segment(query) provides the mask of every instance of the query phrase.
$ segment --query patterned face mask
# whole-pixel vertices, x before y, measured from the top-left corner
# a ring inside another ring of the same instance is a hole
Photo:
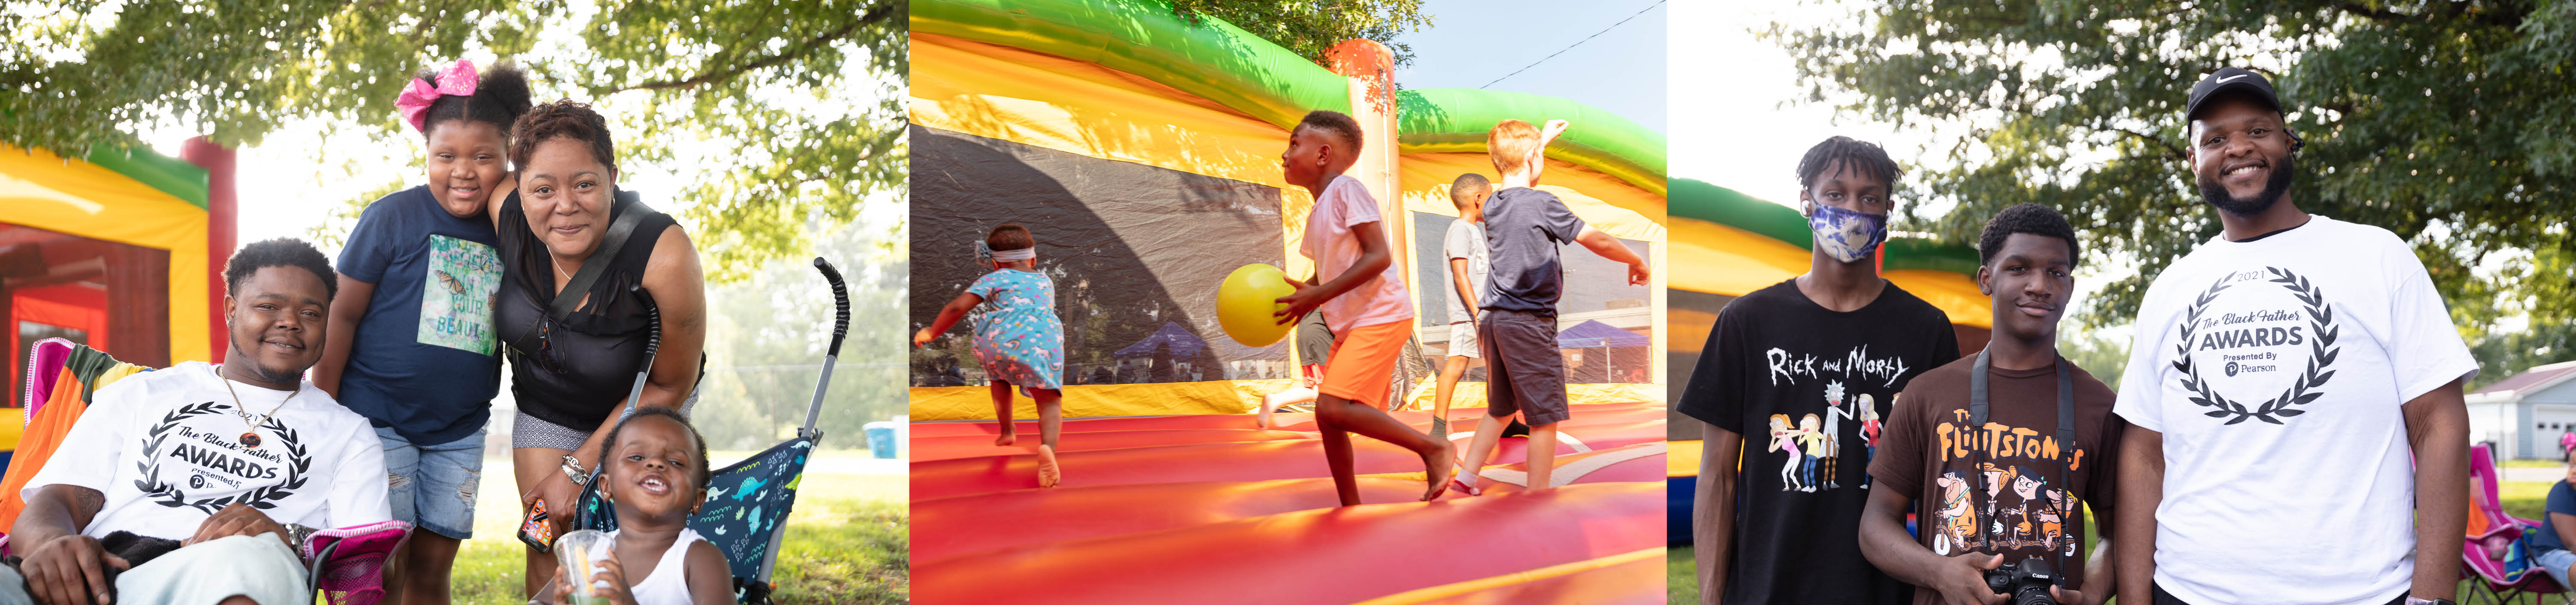
[[[1863,213],[1823,204],[1814,204],[1809,221],[1816,245],[1841,262],[1850,263],[1869,257],[1887,237],[1886,215]]]

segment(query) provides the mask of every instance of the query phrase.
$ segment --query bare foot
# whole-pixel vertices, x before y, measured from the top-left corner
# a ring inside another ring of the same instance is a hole
[[[1438,442],[1438,448],[1422,456],[1426,469],[1427,489],[1421,500],[1428,501],[1437,499],[1447,489],[1455,475],[1454,447],[1446,442]]]
[[[1015,444],[1016,437],[1014,431],[1007,427],[1002,430],[994,442],[994,446],[1011,446]]]
[[[1256,428],[1266,430],[1271,428],[1271,416],[1275,407],[1266,401],[1261,405],[1256,417]]]
[[[1054,487],[1060,482],[1061,472],[1053,448],[1045,445],[1039,445],[1037,451],[1039,458],[1039,482],[1042,487]]]

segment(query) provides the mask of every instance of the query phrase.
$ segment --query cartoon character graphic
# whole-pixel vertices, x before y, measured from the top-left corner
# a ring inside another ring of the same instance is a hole
[[[1935,478],[1934,482],[1942,494],[1941,507],[1934,512],[1938,521],[1938,532],[1934,534],[1932,549],[1936,554],[1944,556],[1972,549],[1976,525],[1974,508],[1970,503],[1970,488],[1967,481],[1955,469]]]
[[[2074,545],[2073,538],[2064,534],[2064,520],[2071,511],[2072,498],[2062,489],[2049,489],[2044,492],[2045,498],[2038,503],[2040,507],[2035,516],[2039,522],[2040,539],[2043,547],[2055,551],[2062,551],[2067,556],[2071,556]]]
[[[1806,414],[1800,421],[1798,438],[1804,454],[1803,482],[1806,487],[1804,491],[1814,492],[1817,485],[1817,463],[1826,446],[1832,439],[1821,430],[1819,417],[1815,414]]]
[[[1786,454],[1786,460],[1780,472],[1783,491],[1813,491],[1812,487],[1804,487],[1798,480],[1798,470],[1802,468],[1804,461],[1799,448],[1798,431],[1791,429],[1788,414],[1772,414],[1769,419],[1771,441],[1766,451],[1779,451]]]
[[[2034,509],[2045,510],[2052,505],[2038,497],[2046,482],[2027,468],[2014,467],[2011,483],[2012,491],[2019,499],[2015,506],[2003,513],[2014,518],[2008,543],[2017,548],[2043,544],[2033,518]]]
[[[1985,510],[1998,512],[1997,500],[2013,479],[2013,469],[1988,462],[1978,463],[1978,472],[1982,474],[1982,480],[1985,487]],[[1998,513],[1995,519],[1990,519],[1986,527],[1987,539],[1991,541],[1999,541],[2004,534],[2004,526],[1999,518],[2005,515]]]
[[[1829,489],[1838,487],[1837,478],[1839,448],[1842,441],[1841,420],[1845,418],[1856,418],[1852,413],[1846,410],[1842,401],[1845,391],[1839,382],[1829,383],[1826,393],[1827,397],[1827,408],[1823,418],[1823,450],[1821,456],[1824,478],[1824,487]]]

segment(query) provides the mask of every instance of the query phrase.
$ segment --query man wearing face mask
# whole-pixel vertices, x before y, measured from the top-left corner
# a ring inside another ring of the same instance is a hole
[[[2132,596],[2150,590],[2155,604],[2445,604],[2455,593],[2466,512],[2467,421],[2461,386],[2479,367],[2454,328],[2429,275],[2409,245],[2388,230],[2304,213],[2289,194],[2302,141],[2288,128],[2282,106],[2264,75],[2231,66],[2206,75],[2188,93],[2188,163],[2205,201],[2215,208],[2224,231],[2157,274],[2139,308],[2136,339],[2114,411],[2130,423],[2121,447],[2119,510],[2146,512],[2117,517],[2119,585]]]
[[[1837,136],[1811,148],[1799,163],[1800,203],[1814,236],[1810,272],[1732,300],[1720,313],[1677,409],[1703,422],[1702,470],[1694,500],[1693,530],[1703,603],[1902,603],[1911,598],[1911,587],[1874,568],[1858,549],[1857,522],[1866,502],[1869,447],[1874,443],[1862,420],[1888,417],[1892,402],[1914,376],[1960,357],[1956,334],[1944,313],[1879,276],[1877,258],[1893,203],[1887,195],[1901,171],[1879,146]]]

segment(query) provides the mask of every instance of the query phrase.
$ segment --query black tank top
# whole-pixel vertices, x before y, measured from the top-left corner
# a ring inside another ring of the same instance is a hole
[[[646,360],[645,348],[656,327],[650,320],[654,303],[641,286],[642,276],[662,232],[677,224],[669,215],[655,211],[643,216],[630,237],[590,287],[587,300],[560,323],[546,315],[554,294],[555,269],[544,244],[532,233],[517,192],[510,193],[499,210],[499,248],[505,275],[496,300],[496,316],[512,371],[511,389],[519,410],[538,419],[586,432],[595,431],[608,416],[621,408]],[[642,208],[634,191],[618,191],[610,214],[611,218]],[[705,358],[699,358],[701,378]]]

